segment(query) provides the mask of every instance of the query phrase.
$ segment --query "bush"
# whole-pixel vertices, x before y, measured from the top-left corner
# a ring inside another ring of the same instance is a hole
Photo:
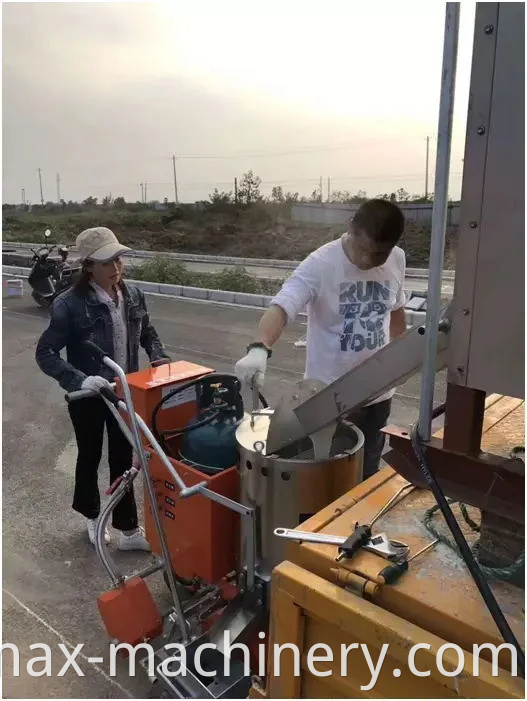
[[[181,263],[173,261],[163,256],[158,256],[152,260],[133,267],[128,270],[128,277],[138,280],[178,285],[193,285],[192,278],[192,273],[188,271]]]
[[[259,280],[249,274],[245,268],[237,266],[232,268],[226,268],[220,273],[209,276],[215,279],[210,281],[217,285],[214,289],[218,289],[237,292],[259,293],[260,289]]]
[[[244,267],[233,267],[225,268],[219,273],[197,273],[187,270],[184,265],[178,262],[159,256],[152,260],[130,268],[127,272],[127,277],[131,279],[166,284],[180,285],[227,291],[272,295],[278,291],[283,283],[283,280],[274,280],[254,278]]]

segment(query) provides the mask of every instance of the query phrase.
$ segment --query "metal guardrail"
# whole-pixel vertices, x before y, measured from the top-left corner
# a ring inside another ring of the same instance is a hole
[[[217,290],[143,281],[127,280],[147,294],[152,294],[198,301],[206,301],[257,309],[267,308],[272,300],[272,296]],[[31,269],[2,265],[2,275],[27,279]],[[406,309],[407,322],[409,326],[423,323],[426,316],[424,312]],[[304,311],[298,315],[304,320],[308,317]]]
[[[179,253],[159,251],[160,252],[134,250],[127,254],[126,257],[152,259],[161,256],[183,262],[208,263],[212,264],[251,267],[259,267],[288,270],[293,271],[302,261],[292,261],[280,259],[263,259],[208,255],[202,254]],[[420,268],[407,268],[405,276],[409,279],[428,279],[428,269]],[[2,248],[7,247],[19,249],[27,249],[42,246],[42,244],[3,241]],[[455,277],[455,270],[444,270],[443,275],[443,281],[453,281]],[[73,255],[76,251],[74,246],[70,250]]]

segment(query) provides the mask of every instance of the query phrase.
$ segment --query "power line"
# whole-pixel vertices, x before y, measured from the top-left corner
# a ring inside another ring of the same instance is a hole
[[[375,137],[377,138],[361,139],[351,142],[350,141],[332,145],[303,146],[297,149],[281,150],[238,151],[223,153],[189,153],[176,155],[178,160],[217,160],[224,160],[254,158],[265,158],[333,151],[351,148],[361,148],[390,140],[400,142],[401,138],[389,137]],[[82,167],[67,168],[69,172],[81,171],[91,167],[99,167],[129,165],[143,166],[146,162],[162,162],[174,158],[174,156],[160,155],[145,156],[140,160],[120,160],[100,162],[94,162],[84,161]]]
[[[384,181],[405,179],[412,180],[417,180],[422,178],[422,172],[420,173],[380,174],[356,175],[350,175],[331,177],[331,182],[337,181],[378,180]],[[281,178],[260,180],[262,185],[271,185],[305,183],[320,184],[320,177],[314,177],[310,178]],[[232,186],[233,181],[229,180],[221,181],[218,180],[214,181],[193,181],[178,185],[178,189],[186,189],[190,187],[195,187],[206,186],[210,187],[219,186]],[[173,181],[151,181],[149,186],[164,187],[173,186]],[[117,183],[113,182],[111,187],[136,187],[136,182],[123,182]],[[103,185],[99,184],[86,184],[82,186],[87,188],[108,190],[108,185]],[[451,172],[451,176],[458,177],[463,174],[460,172]]]

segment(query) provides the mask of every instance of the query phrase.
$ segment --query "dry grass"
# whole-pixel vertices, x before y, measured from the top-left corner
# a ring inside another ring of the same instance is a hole
[[[70,214],[3,214],[3,235],[5,241],[20,241],[37,242],[43,239],[43,232],[48,227],[52,229],[54,241],[72,244],[80,230],[92,226],[107,226],[113,229],[122,242],[138,250],[169,251],[245,257],[301,260],[318,247],[338,237],[344,229],[344,225],[329,227],[304,226],[290,221],[287,211],[261,203],[248,209],[231,209],[226,212],[202,211],[184,207],[173,213],[149,211],[133,212],[102,209]],[[411,267],[428,267],[430,228],[409,223],[401,244],[407,255],[407,264]],[[447,234],[447,244],[445,256],[445,267],[453,267],[455,259],[456,230],[452,229]]]

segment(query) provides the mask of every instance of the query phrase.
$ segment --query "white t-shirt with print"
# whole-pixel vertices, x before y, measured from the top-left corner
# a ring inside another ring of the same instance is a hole
[[[318,379],[329,384],[368,358],[390,341],[390,317],[392,312],[405,306],[404,284],[406,261],[404,251],[397,246],[393,248],[387,260],[383,265],[367,270],[361,270],[350,261],[343,249],[343,237],[321,247],[312,253],[298,266],[271,303],[282,307],[290,322],[307,307],[308,316],[305,378]],[[394,388],[373,401],[378,402],[393,396]]]

